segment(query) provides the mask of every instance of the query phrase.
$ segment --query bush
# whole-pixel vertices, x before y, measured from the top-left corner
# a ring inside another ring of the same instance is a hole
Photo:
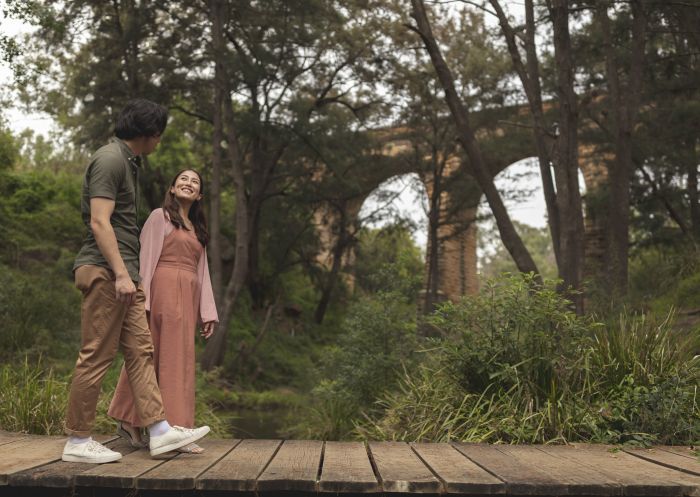
[[[507,275],[487,283],[479,295],[466,298],[457,303],[446,303],[439,308],[428,321],[445,339],[446,371],[454,376],[455,381],[467,391],[482,392],[496,381],[500,389],[507,390],[517,386],[538,408],[542,402],[553,401],[566,392],[566,386],[578,380],[584,359],[578,351],[587,341],[596,324],[589,319],[576,316],[572,311],[570,302],[556,292],[554,282],[538,288],[531,276]]]
[[[651,440],[663,443],[686,443],[700,441],[700,411],[697,387],[700,383],[700,356],[695,355],[700,349],[700,342],[698,333],[685,334],[673,328],[673,312],[669,312],[663,320],[658,320],[652,315],[631,316],[623,312],[618,321],[596,331],[592,348],[590,367],[595,373],[599,393],[596,400],[605,416],[605,434],[595,434],[604,440],[618,441]]]
[[[80,294],[60,268],[50,268],[34,273],[16,270],[0,264],[0,319],[3,323],[3,331],[0,335],[0,359],[8,360],[28,354],[35,358],[42,356],[52,360],[72,355],[79,336]]]
[[[416,334],[415,305],[407,302],[405,296],[395,293],[381,293],[373,298],[363,297],[351,306],[343,323],[338,343],[328,347],[317,375],[323,378],[313,390],[308,407],[301,410],[296,419],[304,420],[289,428],[289,433],[309,438],[346,439],[352,436],[355,421],[359,420],[363,411],[371,410],[379,397],[396,386],[403,366],[410,365],[414,358],[417,345]]]
[[[369,414],[357,428],[359,434],[367,438],[442,441],[454,439],[476,442],[539,443],[590,441],[609,443],[693,443],[700,439],[700,413],[697,400],[697,388],[700,377],[700,359],[692,354],[697,350],[697,335],[686,337],[673,331],[671,318],[658,322],[647,316],[623,316],[618,323],[605,325],[575,315],[568,310],[568,302],[554,291],[552,285],[536,288],[529,277],[512,276],[490,283],[481,295],[455,304],[444,304],[430,321],[443,336],[442,343],[420,367],[406,372],[397,392],[385,394],[379,404],[381,411]]]

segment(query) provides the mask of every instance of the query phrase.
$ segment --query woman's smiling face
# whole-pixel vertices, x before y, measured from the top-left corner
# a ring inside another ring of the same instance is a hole
[[[196,172],[190,170],[186,170],[179,174],[171,188],[171,192],[179,201],[194,202],[200,199],[201,183],[199,176]]]

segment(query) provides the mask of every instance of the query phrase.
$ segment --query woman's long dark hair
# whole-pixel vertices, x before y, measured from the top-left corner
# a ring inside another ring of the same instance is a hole
[[[187,229],[180,214],[180,205],[175,195],[171,193],[171,189],[175,184],[180,175],[187,171],[194,172],[198,177],[200,181],[200,195],[204,195],[204,186],[201,175],[198,171],[189,168],[179,171],[175,176],[166,191],[165,198],[163,204],[163,209],[167,214],[171,223],[178,229],[182,228]],[[195,200],[189,211],[188,218],[192,223],[197,237],[201,244],[206,247],[209,237],[206,220],[201,200]]]

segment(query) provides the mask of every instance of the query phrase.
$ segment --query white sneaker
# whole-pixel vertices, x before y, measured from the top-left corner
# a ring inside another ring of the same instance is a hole
[[[101,464],[116,461],[122,458],[122,454],[111,450],[94,440],[89,440],[88,442],[77,444],[67,441],[62,454],[62,460],[69,462],[80,462]]]
[[[171,429],[161,436],[151,436],[149,444],[150,452],[151,456],[156,456],[167,452],[172,451],[196,441],[202,438],[209,433],[210,429],[208,426],[190,429],[172,425]]]

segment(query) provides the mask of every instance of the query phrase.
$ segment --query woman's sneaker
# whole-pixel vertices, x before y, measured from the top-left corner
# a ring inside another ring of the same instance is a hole
[[[90,440],[87,442],[76,444],[67,441],[63,451],[62,458],[63,461],[72,462],[96,463],[97,464],[113,462],[122,458],[122,454],[111,450],[94,440]]]
[[[190,429],[172,425],[171,429],[164,434],[159,436],[151,436],[149,443],[150,452],[151,456],[156,456],[185,446],[202,438],[209,433],[210,429],[207,425],[199,428]]]

